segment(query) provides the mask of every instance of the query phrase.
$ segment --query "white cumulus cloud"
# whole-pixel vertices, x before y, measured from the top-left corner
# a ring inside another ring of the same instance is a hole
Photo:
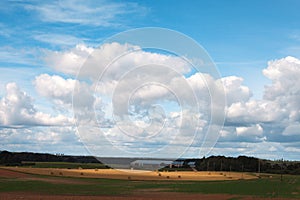
[[[252,93],[249,88],[243,85],[242,86],[243,80],[243,78],[234,76],[228,76],[230,77],[225,77],[220,80],[223,82],[223,83],[226,94],[227,100],[227,105],[229,106],[237,102],[245,102],[249,100],[252,95]]]
[[[300,60],[293,57],[287,57],[285,58],[269,62],[267,68],[263,70],[263,74],[267,77],[272,80],[272,84],[265,87],[264,96],[262,100],[250,100],[245,102],[241,101],[234,103],[228,107],[228,121],[239,121],[252,123],[253,122],[281,122],[282,120],[294,122],[300,120],[300,79],[297,77],[300,77]]]
[[[244,135],[248,136],[250,135],[254,136],[258,136],[262,135],[263,132],[263,128],[258,124],[255,125],[250,127],[236,127],[236,132],[238,136],[246,136]]]
[[[70,125],[72,120],[62,115],[52,116],[49,114],[43,113],[37,110],[33,104],[33,99],[28,95],[24,92],[20,90],[16,83],[8,83],[6,86],[6,94],[0,101],[0,126],[34,126],[38,125],[47,126],[53,126]]]

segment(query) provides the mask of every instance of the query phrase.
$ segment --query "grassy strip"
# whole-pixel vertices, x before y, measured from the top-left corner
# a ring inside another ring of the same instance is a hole
[[[61,177],[58,179],[64,179],[69,181],[73,180],[79,182],[79,184],[53,183],[42,181],[15,179],[10,179],[0,178],[0,192],[32,192],[37,193],[52,194],[93,195],[121,195],[133,193],[138,190],[157,189],[165,191],[174,192],[194,193],[215,194],[252,195],[250,196],[266,197],[273,198],[271,197],[294,198],[300,198],[300,194],[299,190],[300,186],[300,176],[285,175],[281,182],[280,176],[275,176],[272,178],[266,178],[251,180],[227,181],[207,181],[203,182],[199,181],[179,181],[169,182],[163,181],[135,181],[123,180],[101,179],[81,178]],[[52,179],[54,177],[44,176],[36,176],[46,178],[47,177]],[[80,185],[80,181],[84,182]]]
[[[131,189],[129,185],[123,181],[119,180],[108,180],[104,179],[99,181],[91,180],[89,184],[86,184],[86,179],[84,184],[80,184],[54,183],[37,180],[32,180],[10,179],[0,179],[0,192],[29,192],[43,194],[56,195],[60,194],[69,195],[116,195],[127,194]],[[66,178],[69,180],[72,178]],[[78,181],[78,179],[75,180]]]
[[[296,176],[286,175],[282,181],[279,176],[276,176],[271,179],[267,178],[251,180],[226,181],[195,182],[186,184],[177,183],[177,182],[171,185],[172,191],[181,192],[195,193],[216,194],[222,194],[245,195],[249,195],[263,197],[275,197],[296,198],[300,198],[300,176]]]

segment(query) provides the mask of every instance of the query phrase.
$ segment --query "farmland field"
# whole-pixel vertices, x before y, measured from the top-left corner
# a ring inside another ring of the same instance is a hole
[[[126,170],[104,169],[73,169],[51,168],[35,168],[11,167],[6,169],[14,170],[15,171],[33,174],[58,176],[73,177],[98,178],[117,179],[128,180],[152,180],[179,181],[184,180],[195,181],[226,180],[252,179],[257,179],[258,177],[253,174],[246,173],[230,172],[205,172],[183,171],[174,171],[170,172],[166,171],[158,172],[153,171],[131,170]]]
[[[58,199],[79,199],[88,197],[90,199],[108,199],[112,198],[117,199],[179,199],[252,199],[253,197],[260,199],[272,198],[273,199],[281,199],[285,198],[300,199],[300,176],[284,175],[282,179],[279,175],[271,175],[263,174],[260,179],[253,175],[244,173],[231,173],[232,176],[237,178],[226,179],[230,174],[229,172],[160,172],[161,176],[156,172],[143,172],[137,173],[107,169],[105,170],[91,169],[87,170],[81,169],[26,168],[5,168],[0,168],[0,199],[14,199],[18,198],[33,199],[51,199],[55,196]],[[184,177],[189,175],[192,177],[191,173],[199,179],[184,179]],[[178,173],[182,175],[178,179]],[[151,178],[154,174],[156,178]],[[224,177],[222,181],[219,177]]]

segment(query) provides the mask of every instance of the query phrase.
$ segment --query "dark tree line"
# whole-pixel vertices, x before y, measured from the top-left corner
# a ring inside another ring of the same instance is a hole
[[[285,161],[281,160],[273,161],[264,159],[260,159],[253,157],[243,156],[235,157],[215,156],[211,156],[207,158],[204,157],[200,159],[180,159],[183,161],[183,165],[179,168],[190,168],[189,163],[195,163],[194,168],[200,171],[223,171],[246,172],[250,172],[271,173],[282,174],[280,173],[287,174],[300,174],[300,161]]]
[[[23,161],[32,162],[64,162],[85,163],[100,163],[97,159],[92,156],[73,156],[61,155],[57,155],[42,153],[19,152],[14,152],[2,151],[0,153],[0,164],[3,165],[21,165]]]

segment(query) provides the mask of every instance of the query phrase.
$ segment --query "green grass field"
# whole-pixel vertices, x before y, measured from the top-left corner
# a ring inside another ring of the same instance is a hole
[[[82,181],[82,184],[70,184],[52,183],[43,181],[27,180],[26,181],[14,179],[0,179],[0,192],[30,192],[37,193],[55,195],[53,194],[58,194],[87,195],[111,195],[115,194],[118,195],[128,193],[131,189],[126,190],[128,184],[124,181],[118,180],[108,180],[104,179],[94,180],[90,179],[86,180],[71,178],[59,178],[62,179],[72,179],[76,181]],[[88,181],[88,184],[85,182]]]
[[[176,183],[172,185],[173,191],[194,193],[197,192],[208,194],[217,194],[215,193],[224,194],[249,195],[264,197],[281,197],[300,198],[299,190],[300,190],[300,176],[287,176],[281,181],[279,176],[275,176],[274,178],[270,179],[265,178],[253,180],[224,181],[218,182],[199,182],[188,184],[176,184]]]
[[[253,180],[223,181],[196,181],[178,181],[174,182],[158,181],[138,181],[122,180],[100,179],[81,178],[61,177],[34,175],[35,178],[57,179],[64,180],[68,182],[76,181],[76,184],[64,183],[54,183],[38,180],[26,180],[11,178],[0,178],[0,192],[29,192],[54,195],[54,194],[91,195],[128,195],[136,191],[149,189],[150,190],[156,189],[160,191],[192,193],[215,194],[223,194],[246,195],[261,197],[273,197],[296,198],[300,198],[300,176],[284,175],[282,182],[279,175],[272,175],[272,178],[264,178]]]

